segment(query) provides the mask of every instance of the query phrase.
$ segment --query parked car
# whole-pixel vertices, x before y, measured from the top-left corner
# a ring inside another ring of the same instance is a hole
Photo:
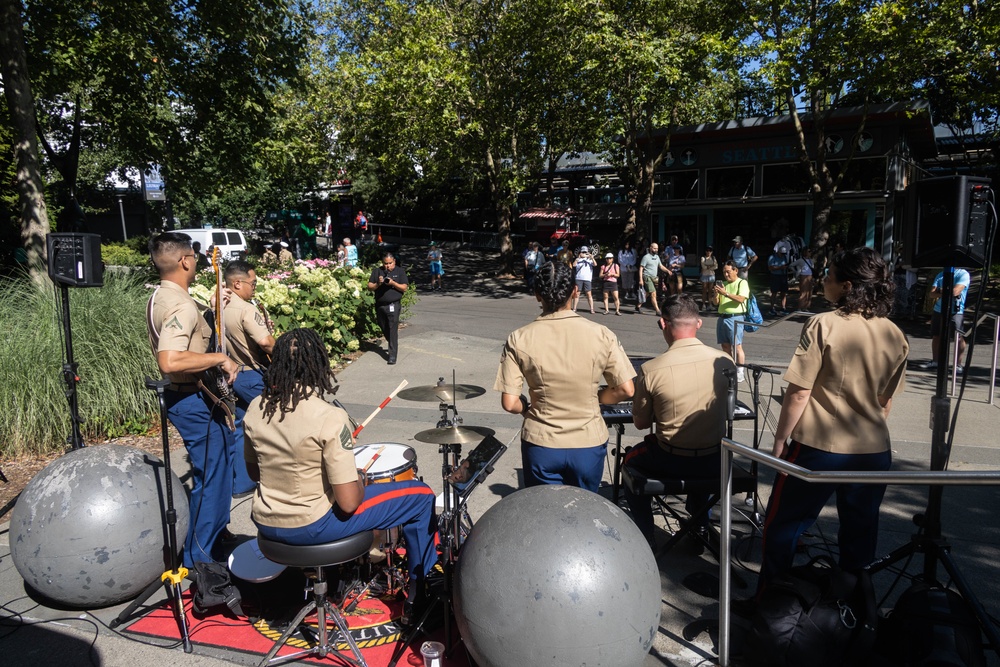
[[[219,249],[221,259],[225,261],[236,259],[243,259],[247,256],[248,246],[246,238],[241,230],[229,228],[192,228],[172,230],[176,232],[188,235],[192,240],[200,243],[202,253],[207,255],[209,247],[214,246]]]

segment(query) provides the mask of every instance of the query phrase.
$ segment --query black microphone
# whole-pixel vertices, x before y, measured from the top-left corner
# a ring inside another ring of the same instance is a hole
[[[755,364],[743,364],[742,367],[748,369],[752,371],[772,374],[779,375],[781,374],[780,371],[775,370],[762,366]]]

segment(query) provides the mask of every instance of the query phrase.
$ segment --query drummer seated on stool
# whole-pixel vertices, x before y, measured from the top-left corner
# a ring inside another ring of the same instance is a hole
[[[669,347],[667,351],[642,365],[633,400],[633,422],[640,431],[655,425],[655,431],[627,453],[623,464],[639,469],[649,476],[665,479],[713,479],[720,475],[721,440],[725,436],[727,419],[728,372],[735,375],[735,365],[727,354],[703,344],[696,336],[702,324],[697,303],[687,295],[673,295],[663,300],[658,324]],[[653,544],[653,517],[650,498],[634,494],[626,488],[625,495],[634,520],[649,543]],[[709,494],[687,494],[686,509],[692,514],[709,502]],[[707,527],[708,516],[698,518],[703,526]]]
[[[356,468],[350,419],[344,410],[326,402],[337,390],[324,343],[311,329],[295,329],[277,338],[264,392],[248,409],[245,420],[245,455],[249,475],[259,483],[253,499],[252,518],[264,538],[293,545],[323,544],[366,531],[401,526],[405,542],[409,569],[409,589],[402,622],[406,624],[423,601],[425,579],[438,560],[435,543],[434,492],[424,483],[414,480],[367,485],[364,473]]]

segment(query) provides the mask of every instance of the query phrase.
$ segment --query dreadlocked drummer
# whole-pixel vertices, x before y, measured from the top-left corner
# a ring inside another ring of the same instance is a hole
[[[546,263],[535,274],[534,292],[544,311],[536,320],[510,334],[504,347],[493,389],[500,391],[503,410],[524,416],[521,447],[525,484],[530,487],[545,484],[566,484],[596,492],[601,482],[608,440],[608,429],[602,417],[599,403],[616,404],[633,396],[635,371],[616,336],[608,328],[580,317],[569,306],[577,294],[572,269],[559,261]],[[529,388],[530,401],[520,393],[525,381]],[[598,391],[602,379],[609,385]]]
[[[325,347],[317,334],[309,329],[296,329],[277,338],[264,392],[248,409],[245,419],[245,456],[250,477],[259,482],[253,501],[252,518],[264,538],[294,545],[322,544],[365,531],[401,526],[406,546],[410,578],[409,607],[424,589],[423,582],[436,563],[434,507],[435,497],[432,490],[422,482],[411,480],[365,486],[365,475],[355,467],[354,442],[347,412],[326,402],[324,396],[332,396],[337,389]]]
[[[219,365],[231,383],[237,377],[238,365],[224,354],[207,352],[213,332],[204,315],[204,309],[189,296],[188,289],[194,280],[197,269],[197,256],[187,235],[175,233],[163,233],[151,241],[151,255],[162,282],[148,303],[147,324],[150,341],[160,370],[171,382],[164,394],[168,418],[181,435],[191,463],[193,483],[189,502],[191,515],[184,550],[184,565],[189,568],[196,562],[212,562],[211,551],[215,541],[229,522],[232,476],[228,456],[232,435],[225,425],[220,409],[213,410],[208,399],[198,388],[195,374]]]

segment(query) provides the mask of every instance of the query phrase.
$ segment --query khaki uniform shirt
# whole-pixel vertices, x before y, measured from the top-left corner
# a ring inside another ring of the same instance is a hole
[[[292,253],[287,248],[283,248],[280,252],[278,256],[278,261],[282,264],[288,263],[294,261],[294,257]]]
[[[735,375],[735,366],[731,358],[719,350],[709,347],[696,338],[675,340],[666,352],[643,364],[633,400],[633,415],[655,422],[655,432],[659,442],[674,449],[704,449],[718,446],[726,432],[728,414],[727,405],[729,380],[723,372],[730,369]]]
[[[608,440],[608,430],[601,414],[596,392],[603,379],[609,386],[618,386],[635,377],[635,371],[616,336],[608,328],[583,318],[568,309],[539,316],[535,321],[511,333],[504,347],[494,386],[495,390],[514,395],[521,394],[523,381],[529,385],[530,407],[522,428],[522,438],[535,445],[553,448],[583,448],[601,445]]]
[[[253,520],[263,525],[280,528],[299,528],[313,523],[332,510],[335,503],[333,486],[358,480],[348,413],[314,395],[297,403],[294,412],[285,413],[282,422],[280,409],[267,421],[264,417],[264,398],[256,399],[247,411],[244,423],[245,434],[244,459],[259,466],[260,482],[254,496],[252,511]]]
[[[163,280],[151,298],[151,311],[147,326],[151,347],[155,355],[162,351],[190,351],[200,353],[207,353],[213,332],[212,328],[205,316],[207,307],[195,301],[181,285]],[[193,374],[185,373],[163,374],[175,384],[189,384],[194,383],[198,380]]]
[[[266,354],[260,347],[257,341],[263,340],[270,336],[264,316],[257,307],[233,293],[229,302],[223,311],[229,355],[239,363],[256,368],[266,368],[269,364]]]
[[[803,327],[799,342],[784,379],[789,382],[811,390],[811,396],[801,417],[792,432],[792,438],[804,444],[823,451],[844,454],[884,453],[890,446],[889,432],[878,397],[891,397],[905,385],[905,368],[909,347],[905,335],[887,318],[865,319],[858,314],[846,315],[834,311],[813,316]]]

